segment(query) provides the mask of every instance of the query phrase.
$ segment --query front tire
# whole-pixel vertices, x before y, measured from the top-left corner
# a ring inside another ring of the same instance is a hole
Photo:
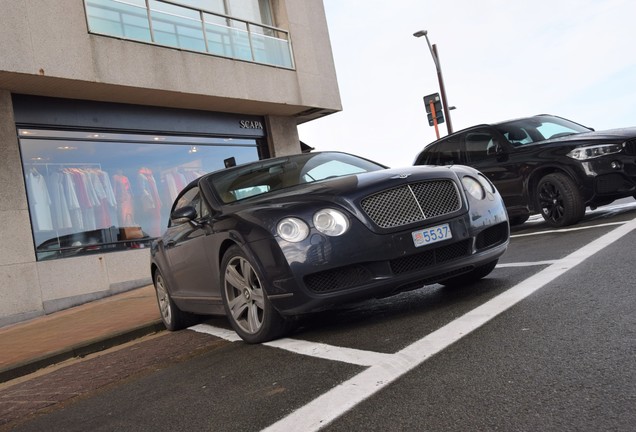
[[[461,287],[467,285],[474,283],[482,279],[492,272],[498,263],[498,259],[478,267],[471,271],[467,273],[440,282],[441,285],[451,288]]]
[[[263,279],[242,249],[237,246],[233,246],[228,249],[223,258],[221,267],[222,273],[221,283],[223,300],[226,313],[232,327],[243,340],[248,343],[262,343],[282,336],[288,329],[286,320],[275,310],[268,298],[262,283]]]
[[[567,176],[561,173],[553,173],[545,176],[539,181],[535,198],[535,205],[542,215],[547,224],[553,227],[561,227],[575,224],[581,220],[585,213],[585,206],[575,183]]]
[[[190,326],[197,322],[197,316],[193,314],[181,311],[176,305],[170,296],[165,279],[159,270],[157,269],[154,274],[153,279],[158,304],[162,321],[167,329],[171,331],[179,330]]]

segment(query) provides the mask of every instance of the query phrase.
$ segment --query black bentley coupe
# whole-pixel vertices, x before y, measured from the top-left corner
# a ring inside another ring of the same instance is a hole
[[[280,337],[288,331],[295,316],[329,308],[337,304],[368,298],[381,297],[439,282],[448,286],[468,284],[488,275],[507,248],[509,237],[509,224],[503,201],[492,183],[475,169],[466,166],[389,168],[359,157],[339,152],[316,152],[263,160],[206,174],[188,185],[174,202],[167,232],[153,243],[151,250],[151,270],[162,318],[168,329],[175,330],[188,326],[199,314],[225,314],[234,329],[246,342],[257,343]]]

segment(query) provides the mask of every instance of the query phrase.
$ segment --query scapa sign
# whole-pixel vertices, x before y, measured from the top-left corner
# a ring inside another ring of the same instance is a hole
[[[241,129],[254,129],[263,130],[263,125],[261,121],[245,120],[240,120],[239,123]]]

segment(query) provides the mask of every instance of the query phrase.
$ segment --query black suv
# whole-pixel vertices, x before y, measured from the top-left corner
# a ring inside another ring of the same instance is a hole
[[[588,206],[592,208],[608,204],[617,199],[636,195],[636,128],[596,131],[571,121],[552,115],[537,116],[499,123],[479,125],[459,131],[434,142],[427,146],[416,158],[415,165],[444,165],[461,164],[471,166],[481,171],[493,182],[503,197],[510,217],[510,224],[522,224],[532,213],[541,213],[548,224],[555,227],[571,225],[581,220]]]

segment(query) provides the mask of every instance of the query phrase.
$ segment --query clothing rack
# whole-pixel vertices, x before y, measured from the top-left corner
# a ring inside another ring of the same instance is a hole
[[[48,176],[49,172],[49,166],[54,167],[59,167],[66,168],[64,167],[73,168],[96,168],[102,170],[100,163],[56,163],[50,162],[46,163],[42,162],[34,162],[32,163],[25,163],[25,167],[31,168],[40,167],[44,167]]]
[[[101,170],[101,164],[99,163],[50,163],[34,162],[32,163],[26,163],[25,166],[78,166],[99,167]]]

